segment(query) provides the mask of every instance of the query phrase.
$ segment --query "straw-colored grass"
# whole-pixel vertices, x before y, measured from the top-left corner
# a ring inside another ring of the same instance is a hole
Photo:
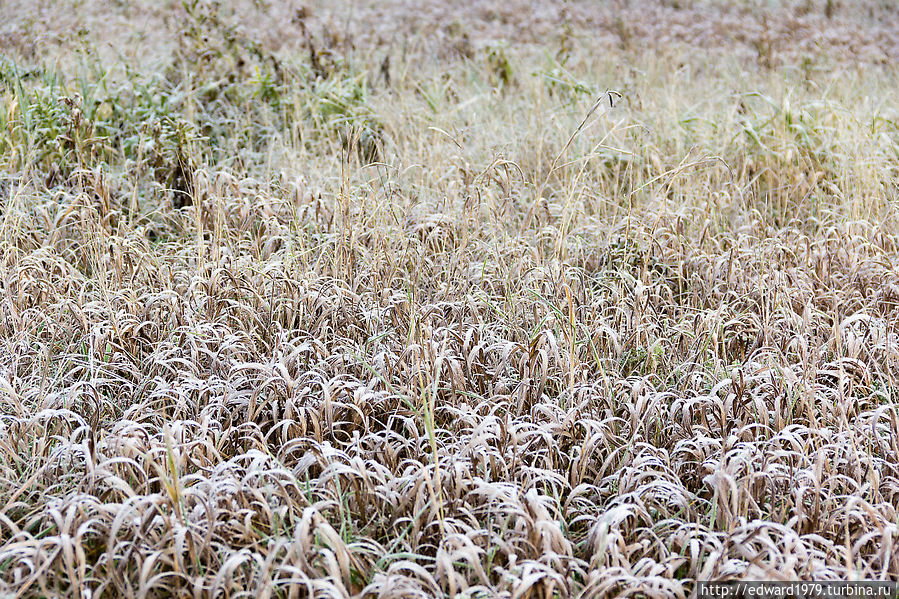
[[[327,2],[304,7],[261,2],[123,2],[3,3],[0,80],[0,597],[688,597],[698,579],[899,579],[899,323],[899,137],[894,10],[888,3],[799,2],[764,8],[725,2],[650,2],[478,5]]]

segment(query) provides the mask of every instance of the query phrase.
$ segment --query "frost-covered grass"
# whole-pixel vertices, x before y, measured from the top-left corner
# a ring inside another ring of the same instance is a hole
[[[678,8],[671,2],[491,5],[352,3],[341,0],[300,8],[273,3],[65,2],[0,6],[6,52],[0,64],[0,597],[332,596],[687,597],[698,579],[899,578],[899,417],[895,405],[899,362],[899,109],[895,103],[889,4],[804,2],[762,9],[718,1]]]

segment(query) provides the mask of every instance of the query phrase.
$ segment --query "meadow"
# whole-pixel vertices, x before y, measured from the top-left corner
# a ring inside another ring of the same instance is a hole
[[[449,597],[686,599],[698,580],[899,580],[899,101],[899,8],[890,2],[670,0],[457,2],[60,0],[8,0],[0,5],[0,597]]]

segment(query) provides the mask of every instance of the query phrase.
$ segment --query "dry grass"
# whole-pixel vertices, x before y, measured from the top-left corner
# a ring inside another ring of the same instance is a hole
[[[899,130],[893,70],[889,5],[809,2],[752,10],[717,1],[679,10],[673,2],[554,6],[449,8],[443,2],[412,12],[388,2],[350,9],[339,1],[300,9],[249,1],[239,12],[192,0],[184,3],[4,4],[1,36],[10,50],[0,67],[0,419],[0,597],[328,596],[688,597],[697,579],[899,579],[899,416],[895,405],[899,362]],[[691,50],[701,36],[713,50]]]

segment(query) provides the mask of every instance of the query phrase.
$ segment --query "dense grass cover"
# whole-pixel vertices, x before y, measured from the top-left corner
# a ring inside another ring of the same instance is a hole
[[[899,579],[899,320],[899,107],[895,99],[899,20],[890,2],[796,2],[430,3],[243,3],[67,0],[0,4],[0,408],[0,597],[688,597],[697,579]]]

